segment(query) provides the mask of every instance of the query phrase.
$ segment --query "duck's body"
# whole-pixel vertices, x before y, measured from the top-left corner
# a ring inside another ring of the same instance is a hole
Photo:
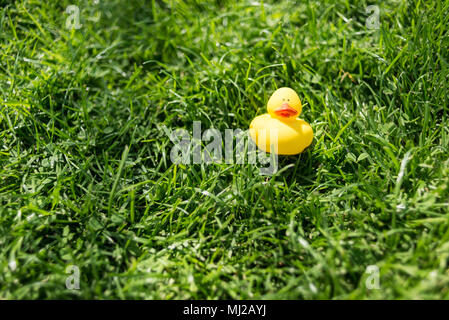
[[[250,136],[260,149],[266,152],[271,152],[270,144],[273,144],[273,150],[276,150],[276,143],[271,141],[271,139],[275,139],[277,133],[277,154],[286,155],[292,155],[300,153],[313,142],[313,131],[310,125],[302,119],[295,119],[287,122],[273,117],[267,113],[253,119],[250,125]]]
[[[292,155],[300,153],[313,142],[313,131],[310,125],[303,120],[297,118],[302,110],[302,106],[299,97],[293,89],[289,88],[280,88],[273,93],[268,102],[267,107],[268,113],[264,114],[253,119],[250,125],[250,136],[260,149],[266,152],[274,152],[281,155]]]

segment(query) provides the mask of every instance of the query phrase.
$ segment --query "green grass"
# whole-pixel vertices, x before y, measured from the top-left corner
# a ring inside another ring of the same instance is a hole
[[[360,299],[449,298],[449,124],[448,120],[449,74],[449,1],[377,1],[380,9],[380,30],[366,29],[366,6],[376,3],[364,1],[172,1],[48,1],[0,1],[0,299],[42,298],[231,299]],[[247,129],[252,118],[263,113],[270,93],[282,85],[296,89],[304,105],[302,117],[312,125],[315,133],[314,144],[299,156],[280,157],[280,172],[270,177],[258,175],[258,166],[230,164],[174,165],[169,158],[172,143],[161,127],[192,129],[192,121],[201,121],[203,128]],[[75,31],[66,29],[67,5],[79,5],[82,27]],[[73,264],[80,268],[80,290],[66,290],[66,268]],[[366,268],[373,264],[380,268],[380,290],[366,289]]]

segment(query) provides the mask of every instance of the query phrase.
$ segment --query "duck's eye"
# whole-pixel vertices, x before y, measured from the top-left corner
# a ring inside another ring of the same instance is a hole
[[[290,99],[287,100],[290,101]]]

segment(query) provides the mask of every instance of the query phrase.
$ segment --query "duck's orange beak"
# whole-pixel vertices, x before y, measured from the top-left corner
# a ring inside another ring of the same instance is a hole
[[[288,103],[283,103],[282,105],[275,110],[274,109],[274,113],[278,116],[286,118],[292,117],[297,115],[299,113],[294,108],[290,107]]]

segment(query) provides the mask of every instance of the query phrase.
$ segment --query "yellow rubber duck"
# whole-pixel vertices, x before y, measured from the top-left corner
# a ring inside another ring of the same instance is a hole
[[[302,108],[301,102],[296,92],[292,88],[284,87],[276,90],[270,98],[267,104],[268,113],[255,117],[250,125],[250,136],[260,149],[266,152],[273,151],[280,155],[292,155],[300,153],[313,142],[313,131],[310,125],[303,120],[296,118],[301,114]]]

